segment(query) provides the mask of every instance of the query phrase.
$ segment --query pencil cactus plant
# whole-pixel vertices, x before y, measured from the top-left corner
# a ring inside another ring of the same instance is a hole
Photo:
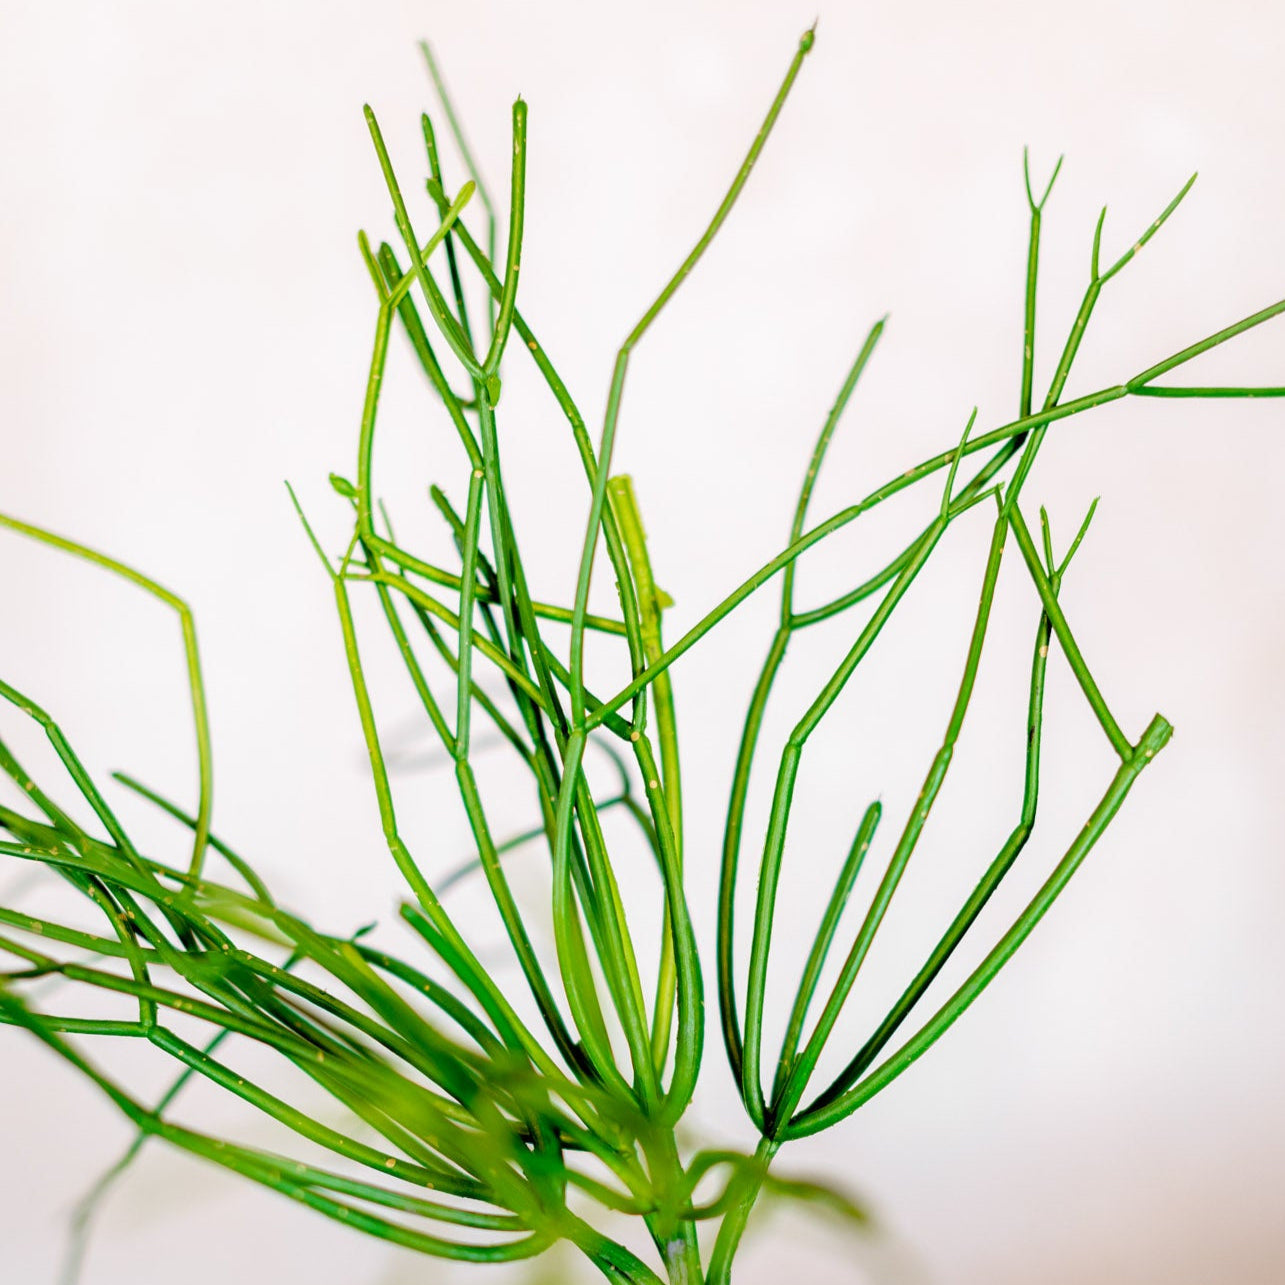
[[[515,103],[507,244],[497,257],[495,213],[429,56],[448,122],[472,174],[461,186],[447,182],[430,117],[423,117],[427,204],[413,216],[369,108],[366,117],[393,211],[398,243],[359,241],[372,284],[375,332],[353,475],[330,478],[353,523],[346,549],[332,558],[299,513],[332,590],[385,843],[405,882],[402,943],[322,932],[275,899],[261,873],[212,830],[212,763],[195,628],[185,602],[138,571],[20,519],[0,516],[3,527],[89,560],[167,602],[181,622],[200,765],[198,806],[190,813],[125,774],[115,778],[191,828],[185,864],[140,851],[52,716],[29,697],[0,682],[10,709],[42,726],[78,797],[32,777],[1,740],[0,763],[26,804],[0,807],[4,864],[44,871],[69,897],[61,918],[0,906],[0,1018],[29,1031],[101,1088],[139,1132],[118,1173],[147,1138],[158,1137],[365,1233],[426,1254],[481,1264],[520,1260],[569,1240],[612,1282],[727,1285],[750,1211],[765,1188],[835,1199],[821,1187],[779,1177],[773,1163],[785,1143],[838,1125],[924,1055],[1005,966],[1092,849],[1172,731],[1159,713],[1135,736],[1118,725],[1060,605],[1060,589],[1094,512],[1060,553],[1043,509],[1033,525],[1024,496],[1043,441],[1059,421],[1126,397],[1279,397],[1285,388],[1180,387],[1158,381],[1200,354],[1285,311],[1282,300],[1094,393],[1063,401],[1067,379],[1102,290],[1156,234],[1191,189],[1191,180],[1122,255],[1106,265],[1097,220],[1084,295],[1043,400],[1035,401],[1036,291],[1042,216],[1058,170],[1037,199],[1026,173],[1030,225],[1017,416],[983,431],[974,410],[952,444],[812,526],[811,493],[835,431],[885,327],[869,329],[816,440],[783,548],[672,642],[630,478],[611,471],[630,356],[716,235],[744,186],[815,39],[808,31],[735,178],[705,231],[620,347],[597,440],[519,305],[528,107]],[[795,784],[807,743],[942,543],[972,511],[991,528],[972,631],[962,645],[959,688],[913,809],[885,843],[878,801],[866,810],[834,879],[776,1048],[765,1044],[765,1004]],[[1012,831],[890,1010],[826,1083],[817,1070],[938,798],[974,693],[1002,562],[1016,556],[1032,585],[1024,776]],[[428,873],[401,828],[351,600],[360,592],[376,599],[427,724],[449,757],[477,850],[470,867],[487,884],[527,988],[519,997],[485,965],[475,932],[443,903],[449,879]],[[681,751],[671,667],[761,589],[780,594],[779,618],[744,718],[726,815],[711,970],[702,959],[686,889]],[[1062,654],[1119,762],[1098,803],[1036,894],[962,982],[901,1038],[904,1027],[1025,847],[1037,819],[1045,675],[1052,649]],[[583,468],[587,519],[569,606],[534,600],[503,466],[502,363],[512,348],[533,363],[565,420]],[[374,487],[381,382],[397,333],[469,463],[455,499],[434,485],[430,494],[459,551],[454,567],[440,566],[400,542]],[[835,600],[810,607],[796,601],[796,562],[819,542],[903,492],[935,487],[934,518],[890,563]],[[766,829],[749,833],[746,810],[769,702],[791,638],[826,624],[852,641],[779,748]],[[679,1132],[707,1055],[706,994],[716,995],[721,1044],[759,1145],[751,1152],[687,1149]],[[329,1165],[255,1148],[175,1123],[169,1106],[194,1075],[215,1084],[333,1160]],[[473,763],[481,724],[529,776],[534,828],[501,840]],[[160,1101],[148,1102],[99,1068],[86,1050],[96,1040],[143,1040],[180,1074]],[[554,948],[543,951],[503,857],[520,843],[541,845]],[[658,872],[660,929],[655,959],[640,958],[637,907],[626,906],[616,872],[641,857]],[[624,678],[617,691],[593,692],[585,675],[589,645],[614,648]],[[281,1074],[269,1083],[242,1071],[228,1053],[247,1041],[269,1056]],[[619,612],[590,613],[590,582],[607,569],[616,582]],[[586,761],[599,753],[614,766],[615,788],[597,791]],[[77,996],[111,995],[119,1012],[77,1011]],[[629,818],[631,845],[603,825],[609,809]],[[844,927],[865,864],[881,867],[864,881],[854,928]],[[345,1109],[346,1128],[316,1109],[317,1093]],[[748,869],[756,886],[748,919],[736,896]],[[474,195],[485,205],[485,232],[471,229]],[[826,968],[839,936],[850,942],[839,966]],[[641,1234],[614,1233],[631,1218]]]

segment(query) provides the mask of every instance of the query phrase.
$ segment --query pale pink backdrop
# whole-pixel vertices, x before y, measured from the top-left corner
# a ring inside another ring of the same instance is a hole
[[[705,224],[818,0],[631,5],[572,3],[8,3],[0,9],[0,507],[105,549],[186,593],[197,610],[213,711],[219,829],[263,862],[276,887],[334,930],[388,914],[394,890],[361,760],[328,594],[285,500],[283,477],[335,523],[324,475],[350,468],[373,312],[354,232],[388,220],[359,105],[372,102],[408,172],[429,90],[414,41],[433,39],[496,191],[504,192],[509,103],[519,91],[530,105],[530,205],[521,302],[588,412],[599,415],[614,347]],[[1056,429],[1029,494],[1049,503],[1063,540],[1096,493],[1102,512],[1067,587],[1067,611],[1130,733],[1161,708],[1178,734],[1050,919],[940,1049],[845,1126],[786,1155],[795,1170],[843,1175],[877,1210],[885,1234],[867,1241],[782,1213],[748,1247],[739,1281],[927,1281],[942,1285],[1270,1285],[1285,1278],[1285,934],[1281,933],[1285,604],[1280,483],[1285,456],[1285,404],[1144,402]],[[1105,295],[1070,391],[1110,384],[1285,293],[1285,20],[1269,3],[932,3],[914,6],[821,3],[817,47],[727,233],[635,358],[618,460],[635,475],[661,580],[688,621],[779,546],[812,435],[867,324],[890,308],[890,326],[816,502],[820,515],[951,440],[974,402],[988,426],[1010,418],[1016,401],[1025,223],[1020,149],[1029,142],[1037,176],[1068,154],[1046,221],[1042,337],[1057,345],[1080,296],[1097,207],[1110,202],[1105,245],[1118,254],[1197,167],[1201,180],[1172,224]],[[176,633],[167,614],[119,586],[3,535],[3,674],[46,700],[98,772],[122,765],[187,798],[193,772]],[[85,1285],[456,1282],[471,1275],[388,1249],[154,1145],[104,1211]],[[102,1100],[20,1033],[0,1032],[0,1280],[52,1285],[69,1204],[129,1136]],[[870,700],[895,693],[914,745],[887,743],[893,719],[849,705],[846,728],[809,760],[815,812],[796,829],[799,862],[880,790],[891,808],[914,792],[954,678],[982,553],[976,527],[936,583],[958,646],[944,657],[913,641],[878,663]],[[934,833],[886,975],[890,985],[913,959],[915,923],[937,924],[1016,805],[1016,726],[980,720],[944,803],[955,819]],[[743,647],[675,670],[689,737],[692,895],[707,906],[734,730],[771,618],[769,604],[745,617]],[[987,926],[994,934],[1029,892],[1110,772],[1105,750],[1060,670],[1054,675],[1046,840]],[[559,425],[538,396],[508,423],[510,465],[537,561],[574,545],[584,496],[541,505],[531,484]],[[1285,321],[1208,360],[1199,378],[1285,383]],[[713,1036],[702,1136],[747,1140]],[[1034,616],[1015,578],[996,672],[983,692],[1005,690],[1004,658],[1023,665]],[[841,588],[872,563],[855,535],[802,579],[810,593]],[[435,475],[427,454],[392,488],[412,507]],[[453,812],[431,832],[443,864],[468,847]]]

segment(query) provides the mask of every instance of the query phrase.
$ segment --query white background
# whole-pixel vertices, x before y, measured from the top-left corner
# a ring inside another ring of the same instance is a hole
[[[510,101],[530,103],[529,208],[521,303],[592,422],[600,415],[614,348],[705,224],[769,100],[816,2],[667,4],[9,3],[0,8],[1,508],[106,550],[188,595],[197,613],[214,719],[219,831],[258,859],[279,893],[336,932],[389,913],[393,900],[328,593],[285,500],[288,475],[334,544],[343,520],[324,475],[350,469],[374,312],[354,229],[392,230],[359,105],[373,103],[406,176],[418,174],[417,113],[432,102],[414,40],[432,38],[495,192],[505,193]],[[1281,825],[1283,403],[1131,401],[1055,428],[1026,495],[1048,503],[1062,544],[1094,494],[1104,500],[1063,597],[1090,661],[1131,736],[1160,707],[1179,731],[1067,894],[1003,977],[936,1051],[851,1122],[786,1154],[784,1168],[842,1176],[870,1200],[886,1233],[863,1243],[813,1221],[779,1218],[749,1243],[738,1280],[924,1280],[946,1285],[1268,1283],[1285,1277]],[[1123,251],[1196,167],[1202,177],[1176,218],[1104,294],[1068,394],[1114,383],[1285,293],[1282,20],[1268,2],[822,6],[816,48],[728,230],[635,357],[617,464],[635,475],[657,566],[681,628],[780,546],[810,443],[866,327],[887,309],[893,318],[815,500],[818,518],[952,440],[974,402],[986,428],[1011,418],[1016,405],[1026,218],[1019,162],[1029,142],[1037,181],[1067,152],[1046,220],[1038,394],[1082,291],[1096,209],[1109,201],[1103,255]],[[47,702],[95,772],[124,766],[183,799],[194,791],[177,634],[165,611],[121,586],[6,534],[0,644],[5,676]],[[904,813],[945,721],[984,556],[986,517],[962,525],[907,617],[808,758],[780,951],[786,977],[824,880],[870,796]],[[88,1284],[456,1281],[450,1268],[384,1248],[154,1145],[107,1208],[84,1278]],[[1018,574],[1005,576],[994,645],[952,779],[846,1039],[905,976],[1013,820],[1020,778],[1021,703],[1035,601]],[[0,1278],[29,1285],[52,1283],[70,1201],[129,1137],[105,1103],[21,1034],[0,1032]],[[772,624],[767,600],[676,671],[688,752],[689,863],[695,904],[707,908],[737,719]],[[540,591],[563,594],[585,499],[560,425],[533,382],[515,368],[502,410],[510,481]],[[1043,837],[979,931],[995,936],[1038,882],[1109,779],[1111,757],[1054,657]],[[397,348],[384,482],[412,529],[427,530],[423,485],[460,476],[454,454],[425,445],[423,402]],[[1285,382],[1282,322],[1193,365],[1188,382]],[[799,577],[805,602],[856,582],[897,532],[848,535]],[[461,819],[423,795],[407,807],[428,864],[444,869],[468,848]],[[826,643],[805,643],[772,730],[778,736],[856,627],[847,620]],[[747,1140],[712,1031],[700,1137]],[[384,709],[395,732],[410,699],[390,682]]]

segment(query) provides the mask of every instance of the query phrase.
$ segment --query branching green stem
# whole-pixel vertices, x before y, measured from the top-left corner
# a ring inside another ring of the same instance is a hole
[[[728,1285],[754,1206],[764,1192],[827,1204],[860,1224],[865,1212],[839,1190],[770,1171],[782,1145],[837,1124],[904,1073],[980,996],[1060,895],[1173,730],[1160,715],[1132,742],[1084,658],[1103,643],[1073,634],[1061,586],[1098,501],[1059,561],[1042,507],[1038,546],[1022,507],[1051,426],[1127,397],[1280,398],[1285,386],[1159,385],[1156,380],[1285,311],[1281,300],[1119,382],[1067,399],[1070,375],[1103,290],[1179,208],[1195,176],[1121,256],[1102,268],[1103,210],[1092,237],[1088,281],[1042,402],[1035,401],[1038,278],[1045,212],[1062,160],[1037,198],[1022,156],[1029,221],[1016,418],[979,432],[975,407],[953,443],[816,523],[809,510],[833,437],[884,332],[886,317],[871,326],[843,378],[807,462],[784,547],[666,645],[673,604],[658,581],[633,480],[611,472],[630,357],[716,237],[746,185],[815,38],[806,31],[751,146],[704,231],[617,350],[598,442],[519,304],[526,224],[528,106],[514,103],[506,241],[499,260],[496,212],[429,47],[422,48],[468,178],[451,195],[432,120],[422,118],[428,204],[413,214],[372,111],[365,116],[408,266],[387,242],[357,237],[374,292],[374,331],[353,475],[329,477],[353,529],[337,557],[288,493],[331,589],[383,839],[409,895],[388,932],[331,936],[276,899],[257,868],[211,832],[211,741],[192,615],[184,600],[129,566],[14,517],[0,525],[131,581],[179,614],[197,745],[199,800],[191,812],[120,772],[114,779],[191,831],[191,856],[181,869],[142,851],[58,723],[35,701],[0,681],[4,709],[41,729],[64,774],[51,786],[0,740],[0,768],[18,794],[0,809],[0,859],[55,883],[69,904],[0,905],[0,1023],[24,1028],[101,1090],[137,1131],[130,1148],[79,1205],[65,1282],[72,1285],[92,1211],[148,1138],[157,1137],[368,1234],[425,1254],[468,1262],[513,1262],[568,1240],[610,1281],[630,1285]],[[778,904],[800,879],[790,841],[807,749],[939,548],[973,528],[957,520],[992,498],[997,504],[956,693],[918,795],[885,853],[872,857],[884,804],[869,803],[821,904],[778,1049],[765,1048]],[[914,853],[930,848],[932,818],[976,695],[1010,534],[1040,606],[1027,685],[1023,779],[1015,823],[894,1003],[819,1091],[814,1083]],[[688,1151],[683,1129],[704,1062],[705,980],[684,876],[706,856],[688,848],[676,663],[776,576],[780,610],[741,726],[724,827],[714,928],[721,1037],[741,1099],[760,1136],[755,1151]],[[1033,898],[954,991],[912,1020],[1028,843],[1037,822],[1048,653],[1055,643],[1120,762],[1101,799]],[[588,498],[569,607],[534,596],[552,570],[528,558],[508,489],[542,482],[504,469],[510,405],[500,415],[501,369],[515,335],[566,421]],[[376,425],[396,328],[468,470],[427,491],[455,551],[444,565],[399,541],[377,486]],[[449,764],[472,841],[464,861],[443,864],[440,828],[412,846],[402,829],[406,761],[386,755],[358,599],[372,591],[437,757]],[[795,602],[799,558],[858,518],[928,482],[935,515],[912,541],[848,592],[808,608]],[[769,707],[797,631],[829,624],[870,598],[866,616],[841,637],[841,658],[793,720],[780,745],[763,833],[746,835]],[[177,1094],[197,1077],[315,1153],[337,1155],[344,1172],[196,1132],[169,1118]],[[178,1073],[151,1109],[87,1057],[81,1041],[125,1039]],[[446,893],[473,877],[490,897],[517,989]],[[652,1263],[593,1225],[608,1213],[642,1220]],[[600,543],[615,579],[619,615],[588,611]],[[487,219],[481,243],[463,219],[475,193]],[[96,997],[92,1015],[49,998],[59,991]],[[752,900],[742,886],[748,844],[758,849]],[[650,908],[632,875],[656,871]],[[599,649],[620,667],[600,686]],[[226,863],[228,883],[209,875],[209,852]],[[737,912],[753,915],[738,955]],[[715,1222],[707,1260],[697,1229]],[[318,1114],[318,1091],[344,1115]],[[424,241],[415,226],[424,213],[436,226]]]

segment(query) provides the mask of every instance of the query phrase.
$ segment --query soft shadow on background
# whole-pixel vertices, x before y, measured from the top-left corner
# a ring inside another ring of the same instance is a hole
[[[277,3],[4,5],[0,17],[1,508],[111,552],[188,595],[201,630],[217,757],[216,828],[261,860],[279,892],[335,931],[388,913],[393,897],[327,590],[290,512],[281,479],[326,513],[326,473],[351,461],[374,312],[354,230],[387,228],[387,204],[359,107],[371,101],[406,172],[416,173],[418,112],[432,102],[415,40],[432,39],[494,189],[504,192],[510,101],[530,103],[529,208],[521,303],[586,410],[600,414],[614,349],[706,222],[818,3]],[[1279,481],[1285,461],[1285,402],[1118,405],[1054,434],[1029,487],[1066,539],[1093,495],[1102,509],[1065,592],[1076,631],[1129,732],[1162,709],[1178,734],[1061,902],[997,983],[931,1056],[840,1129],[785,1153],[786,1168],[841,1175],[872,1202],[887,1235],[863,1242],[785,1211],[767,1218],[737,1280],[899,1281],[945,1285],[1184,1285],[1285,1280],[1285,934],[1281,934],[1285,604]],[[1029,143],[1037,178],[1068,154],[1044,224],[1043,382],[1083,288],[1097,208],[1109,202],[1104,254],[1121,253],[1196,168],[1201,178],[1179,214],[1105,295],[1068,393],[1115,382],[1285,294],[1282,11],[1266,2],[914,6],[821,4],[817,46],[731,225],[635,359],[617,463],[635,475],[660,578],[685,624],[781,545],[810,443],[863,332],[887,309],[893,317],[813,510],[823,515],[954,438],[974,402],[986,427],[1011,418],[1017,400],[1026,222],[1020,150]],[[97,772],[122,766],[185,798],[193,781],[177,634],[167,613],[116,584],[4,535],[3,675],[47,702]],[[154,1146],[104,1213],[85,1285],[171,1285],[174,1246],[200,1238],[183,1282],[456,1282],[458,1270],[390,1250]],[[815,761],[795,858],[831,851],[869,796],[908,804],[950,697],[985,548],[979,526],[933,589],[946,603],[940,632],[925,609]],[[0,1277],[24,1285],[52,1283],[70,1202],[128,1136],[103,1102],[24,1036],[0,1029]],[[1020,728],[978,716],[908,901],[896,978],[1016,809]],[[743,616],[744,648],[675,669],[688,759],[692,896],[707,907],[736,724],[771,626],[770,603]],[[1099,793],[1110,763],[1061,668],[1052,685],[1046,840],[984,930],[1002,929]],[[544,507],[533,484],[558,421],[536,397],[504,447],[539,562],[574,548],[583,497]],[[1189,382],[1285,383],[1285,320],[1209,357]],[[1033,629],[1032,601],[1015,579],[988,692],[1005,692]],[[712,1032],[702,1136],[746,1139]],[[855,535],[800,578],[817,598],[875,564]],[[443,870],[469,847],[461,816],[425,816]],[[410,507],[437,476],[424,450],[391,485]],[[424,403],[393,389],[394,413],[410,424]],[[900,725],[921,730],[910,747],[885,739]]]

